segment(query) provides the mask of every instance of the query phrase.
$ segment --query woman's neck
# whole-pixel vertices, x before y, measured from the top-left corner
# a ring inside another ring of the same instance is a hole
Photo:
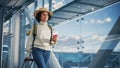
[[[47,24],[47,22],[40,21],[41,24]]]

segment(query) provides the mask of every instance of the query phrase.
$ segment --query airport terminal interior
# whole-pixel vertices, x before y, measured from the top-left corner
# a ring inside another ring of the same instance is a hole
[[[49,9],[49,11],[53,12],[53,16],[51,18],[48,22],[54,29],[54,34],[55,32],[58,36],[58,41],[55,46],[51,47],[52,51],[53,52],[61,67],[62,68],[120,68],[120,0],[0,0],[0,68],[22,68],[23,63],[26,56],[26,43],[28,36],[27,34],[35,22],[36,21],[33,14],[35,10],[39,9],[40,7],[44,7]],[[31,63],[31,61],[29,61],[25,63],[23,68],[37,68],[37,67],[35,62]],[[54,60],[49,61],[55,65]],[[54,68],[52,67],[47,67],[50,68]]]

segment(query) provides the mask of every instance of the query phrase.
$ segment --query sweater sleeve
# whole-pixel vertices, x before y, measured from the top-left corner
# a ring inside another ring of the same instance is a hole
[[[33,39],[32,32],[33,34],[33,26],[30,33],[30,34],[27,39],[26,46],[27,57],[30,53],[31,53],[31,51]]]

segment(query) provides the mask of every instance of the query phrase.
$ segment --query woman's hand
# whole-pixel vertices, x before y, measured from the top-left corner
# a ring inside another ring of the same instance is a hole
[[[34,60],[29,57],[27,57],[23,60],[28,61],[32,61]]]
[[[53,35],[52,39],[52,43],[55,44],[56,44],[56,43],[58,39],[58,35]]]
[[[57,35],[53,35],[52,41],[57,42],[58,36]]]

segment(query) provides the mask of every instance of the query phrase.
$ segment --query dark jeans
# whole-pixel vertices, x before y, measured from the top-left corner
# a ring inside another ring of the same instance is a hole
[[[49,60],[50,55],[50,51],[45,50],[38,48],[33,47],[32,52],[33,57],[38,67],[39,68],[47,68],[48,58]]]

